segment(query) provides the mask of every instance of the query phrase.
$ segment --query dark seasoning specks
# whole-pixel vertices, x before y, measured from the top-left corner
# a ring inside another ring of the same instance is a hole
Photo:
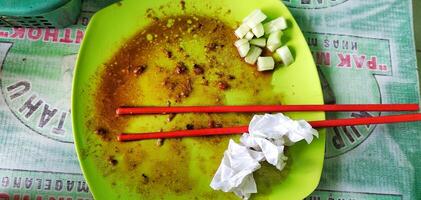
[[[146,16],[151,19],[152,23],[126,42],[116,54],[105,64],[104,69],[97,74],[99,82],[93,95],[95,100],[93,116],[89,126],[93,129],[88,138],[90,146],[84,153],[94,155],[95,161],[111,185],[124,187],[137,198],[148,199],[162,199],[174,197],[189,199],[238,199],[233,194],[214,191],[208,186],[219,164],[230,137],[225,136],[213,137],[155,140],[123,143],[116,142],[116,134],[123,132],[137,132],[162,131],[243,125],[248,123],[253,115],[247,114],[187,114],[119,117],[115,115],[115,109],[121,106],[143,106],[212,105],[237,104],[279,104],[279,97],[273,94],[271,87],[271,74],[257,72],[254,66],[248,65],[239,56],[233,44],[236,40],[233,28],[214,18],[187,15],[177,16],[156,17],[150,10]],[[270,176],[279,178],[280,175],[273,172]],[[179,6],[186,7],[182,0]]]

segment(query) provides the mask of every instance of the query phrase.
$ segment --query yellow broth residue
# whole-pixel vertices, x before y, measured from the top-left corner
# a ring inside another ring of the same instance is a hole
[[[142,116],[116,116],[115,109],[121,106],[168,106],[191,105],[225,105],[279,104],[281,99],[272,92],[271,73],[256,72],[256,67],[245,63],[238,53],[233,44],[236,40],[233,28],[218,20],[199,16],[174,16],[156,20],[124,44],[98,74],[99,83],[94,93],[95,111],[88,125],[92,130],[88,137],[89,147],[81,152],[85,155],[94,155],[97,165],[112,185],[119,185],[129,189],[137,198],[148,199],[164,199],[174,197],[189,199],[238,199],[233,194],[214,191],[208,186],[217,169],[230,138],[236,138],[227,136],[156,140],[121,143],[116,140],[117,133],[126,132],[139,132],[162,131],[211,127],[228,127],[248,124],[253,114],[189,114]],[[267,170],[266,176],[268,180],[262,180],[257,182],[267,182],[272,177],[271,183],[279,181],[282,175],[272,170]],[[266,183],[265,188],[270,188]]]

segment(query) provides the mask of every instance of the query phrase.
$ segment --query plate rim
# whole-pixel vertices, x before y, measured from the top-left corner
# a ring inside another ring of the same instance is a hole
[[[84,177],[90,189],[90,192],[96,200],[100,191],[91,189],[91,185],[94,183],[90,176],[87,176],[87,165],[85,161],[83,161],[81,149],[82,137],[78,136],[77,131],[76,132],[77,127],[75,118],[78,118],[77,112],[73,112],[77,102],[76,99],[78,87],[75,87],[79,84],[77,79],[81,66],[81,62],[80,55],[85,51],[87,44],[86,40],[84,39],[81,44],[77,55],[72,82],[71,98],[72,122],[72,126],[75,149],[77,154],[78,162]],[[119,4],[119,2],[116,2],[105,7],[98,11],[92,16],[88,25],[85,30],[85,34],[84,38],[89,35],[91,35],[91,29],[94,29],[95,24],[100,20],[98,19],[102,12],[104,12],[113,7]],[[314,86],[320,93],[322,104],[324,104],[324,99],[322,90],[320,76],[316,71],[317,81],[318,79],[318,85]],[[300,32],[301,37],[305,40],[304,35],[301,29],[298,25],[293,15],[290,13],[293,17],[292,19],[297,26]],[[325,129],[321,129],[318,134],[320,134],[319,139],[323,138],[326,139],[325,135],[326,131]],[[288,7],[281,1],[275,0],[270,1],[275,1],[285,8],[290,12]],[[319,182],[321,177],[323,166],[318,175],[318,177],[313,177]],[[318,112],[322,114],[322,119],[326,119],[325,112]],[[307,51],[311,52],[308,43],[305,47]],[[316,184],[313,189],[313,191],[317,188],[318,184]],[[317,67],[314,63],[314,67],[317,72]],[[323,141],[324,149],[325,151],[325,141]],[[324,162],[324,151],[322,163]]]

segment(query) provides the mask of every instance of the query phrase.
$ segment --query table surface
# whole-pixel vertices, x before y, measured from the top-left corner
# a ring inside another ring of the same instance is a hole
[[[62,199],[63,194],[74,199],[92,199],[80,170],[78,160],[74,152],[69,105],[72,71],[83,33],[90,18],[97,10],[116,0],[83,0],[83,7],[79,23],[66,29],[54,30],[15,29],[0,28],[0,200],[6,195],[14,199],[25,199],[18,196],[25,195],[47,199]],[[391,0],[361,1],[355,0],[315,1],[283,0],[291,9],[310,43],[311,50],[319,57],[321,77],[336,103],[411,103],[419,101],[418,82],[416,67],[421,68],[421,11],[421,0],[412,0],[414,17],[413,31],[409,22],[411,0]],[[330,130],[328,137],[325,165],[319,186],[315,192],[306,199],[335,199],[400,200],[421,199],[421,182],[419,178],[421,173],[420,146],[421,136],[420,131],[421,123],[406,123],[402,124],[352,127]],[[369,116],[377,116],[382,113],[339,113],[329,117],[344,118]],[[322,9],[306,9],[320,3],[327,6]],[[414,58],[413,34],[415,37],[417,64]],[[32,102],[39,102],[38,107],[30,106]],[[19,87],[26,90],[14,90]]]
[[[421,68],[421,12],[414,12],[417,10],[421,10],[421,1],[419,0],[415,0],[414,2],[413,0],[414,22],[414,29],[416,45],[417,52],[418,68]],[[420,70],[419,69],[418,72],[420,76],[421,74]]]

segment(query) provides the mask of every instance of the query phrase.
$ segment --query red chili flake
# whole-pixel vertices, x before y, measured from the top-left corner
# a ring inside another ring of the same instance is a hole
[[[218,84],[219,89],[224,90],[229,89],[230,86],[229,85],[226,81],[219,81]]]

